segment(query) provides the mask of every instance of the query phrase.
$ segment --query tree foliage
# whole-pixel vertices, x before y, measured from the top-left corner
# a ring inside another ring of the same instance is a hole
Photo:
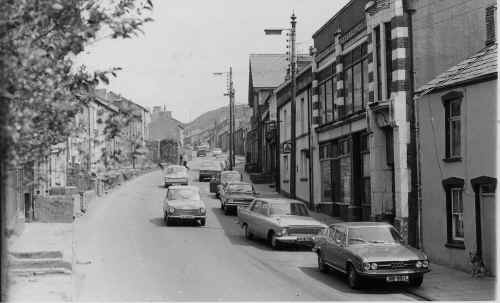
[[[62,142],[77,128],[71,121],[85,103],[89,92],[101,82],[108,83],[110,76],[116,76],[116,68],[95,72],[88,72],[85,67],[75,67],[75,57],[84,51],[88,45],[102,38],[129,38],[141,33],[141,27],[152,19],[148,17],[147,11],[152,10],[151,0],[111,0],[107,1],[89,0],[2,0],[0,5],[0,105],[7,116],[0,118],[2,122],[0,135],[1,155],[5,155],[13,163],[20,163],[40,157],[54,144]]]

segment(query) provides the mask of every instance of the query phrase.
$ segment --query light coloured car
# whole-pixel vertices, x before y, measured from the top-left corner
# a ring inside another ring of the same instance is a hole
[[[242,176],[240,172],[233,170],[228,170],[226,171],[222,171],[219,178],[218,178],[213,181],[216,185],[214,192],[216,192],[216,197],[220,199],[220,194],[222,193],[223,187],[227,185],[227,183],[232,182],[242,181]]]
[[[222,168],[219,162],[214,160],[208,160],[201,163],[199,169],[199,182],[208,181],[209,181],[213,178],[217,178],[217,176],[221,173],[222,169]]]
[[[222,154],[222,150],[219,148],[215,148],[212,150],[212,154],[215,156],[220,155]]]
[[[188,185],[189,181],[188,172],[187,168],[185,166],[177,165],[170,165],[165,168],[164,183],[165,187],[168,187],[172,185]]]
[[[192,221],[199,221],[203,227],[206,223],[206,207],[203,201],[201,200],[198,187],[192,186],[172,186],[168,188],[166,196],[163,202],[163,209],[164,221],[167,226],[172,224],[173,221],[183,221],[187,220]]]
[[[247,239],[254,237],[262,238],[268,241],[272,248],[279,249],[283,243],[289,244],[310,245],[314,245],[314,237],[328,226],[311,217],[307,208],[303,202],[296,200],[281,198],[255,198],[248,207],[242,207],[238,208],[238,218]]]
[[[424,274],[430,271],[428,258],[424,253],[403,243],[400,235],[391,224],[380,222],[345,222],[331,225],[316,238],[313,250],[317,253],[319,271],[325,272],[330,268],[347,274],[350,288],[360,288],[364,280],[373,279],[383,280],[387,282],[404,282],[417,287],[422,284]]]

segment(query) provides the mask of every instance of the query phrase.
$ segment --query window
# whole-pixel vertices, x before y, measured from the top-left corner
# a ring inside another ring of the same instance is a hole
[[[320,125],[325,123],[326,122],[325,115],[326,117],[325,106],[325,94],[324,89],[325,87],[321,85],[318,86],[319,92],[318,91],[319,95],[318,94],[319,101],[319,110],[320,116],[319,114],[320,120]]]
[[[345,108],[344,115],[347,116],[353,113],[359,112],[363,110],[365,105],[368,100],[368,72],[367,49],[367,44],[365,43],[343,56],[344,64],[344,86],[345,92],[344,96]]]
[[[307,178],[308,176],[309,169],[308,166],[307,151],[306,150],[302,150],[300,154],[300,171],[302,178]]]
[[[299,115],[300,115],[301,134],[305,133],[305,121],[306,111],[304,98],[301,98],[300,105],[300,111]]]
[[[288,121],[287,110],[284,110],[284,126],[283,137],[285,140],[288,139],[287,133],[288,125]]]
[[[464,237],[463,214],[462,188],[451,188],[451,203],[452,207],[451,209],[452,229],[451,236],[454,241],[463,241]]]
[[[335,243],[338,245],[344,245],[346,240],[346,233],[344,228],[342,227],[343,228],[338,227],[335,232],[334,239]]]
[[[268,203],[266,202],[261,202],[261,207],[256,211],[259,213],[265,216],[268,216],[269,214],[269,208],[270,208]]]
[[[326,117],[326,123],[333,121],[333,100],[332,81],[331,79],[329,80],[323,84],[325,87],[325,99]]]
[[[459,160],[461,155],[461,102],[462,94],[458,92],[451,92],[442,97],[445,110],[445,160]]]
[[[452,177],[442,181],[443,186],[445,191],[446,203],[447,240],[446,247],[457,248],[464,249],[464,221],[463,192],[464,180],[460,178]]]
[[[376,65],[377,86],[377,100],[382,100],[382,89],[381,68],[381,43],[380,30],[380,26],[376,26],[378,27],[375,27],[375,35]]]
[[[390,99],[391,92],[392,78],[392,49],[391,44],[392,46],[391,27],[391,22],[386,22],[388,23],[384,23],[385,37],[385,63],[386,73],[387,99]]]
[[[288,171],[288,155],[284,155],[286,156],[283,156],[283,165],[286,171],[287,169]]]
[[[391,128],[387,128],[384,130],[386,142],[386,162],[388,166],[392,166],[394,162],[394,158],[393,139],[393,129]]]

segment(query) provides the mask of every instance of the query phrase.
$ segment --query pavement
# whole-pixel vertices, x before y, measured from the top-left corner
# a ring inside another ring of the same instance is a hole
[[[496,278],[492,277],[472,277],[471,274],[445,266],[431,263],[431,272],[425,275],[424,282],[420,288],[412,288],[407,290],[425,300],[434,301],[432,300],[449,301],[494,301],[496,297],[495,293],[496,287]],[[285,197],[275,191],[271,184],[254,184],[255,190],[265,197],[273,197],[278,196]],[[326,214],[310,211],[312,217],[328,225],[343,221],[338,218],[333,217]],[[247,182],[251,182],[249,177],[240,166],[239,171],[243,172],[243,179]]]

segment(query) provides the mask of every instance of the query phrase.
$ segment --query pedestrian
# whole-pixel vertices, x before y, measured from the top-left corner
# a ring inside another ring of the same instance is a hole
[[[187,165],[187,161],[183,161],[183,166],[187,168],[188,170],[189,168]]]

